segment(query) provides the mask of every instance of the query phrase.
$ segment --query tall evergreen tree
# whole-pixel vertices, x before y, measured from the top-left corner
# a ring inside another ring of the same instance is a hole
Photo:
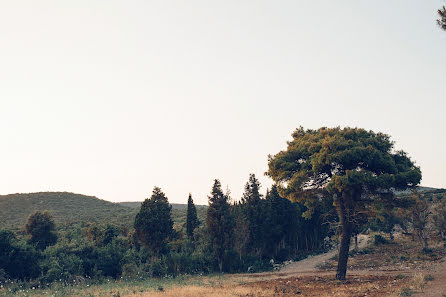
[[[256,255],[261,257],[264,245],[263,246],[264,241],[265,217],[265,210],[264,203],[262,203],[262,196],[259,191],[260,187],[260,183],[254,174],[250,174],[249,179],[245,186],[245,190],[241,200],[243,208],[243,212],[248,223],[249,232],[247,235],[249,239],[249,247]]]
[[[271,189],[267,193],[266,197],[267,209],[267,213],[264,220],[268,228],[266,228],[264,233],[265,241],[270,254],[275,257],[281,249],[288,249],[292,238],[296,236],[298,232],[305,231],[298,227],[298,222],[302,219],[298,217],[297,206],[288,200],[281,197],[280,196],[277,190],[277,186],[273,185]]]
[[[194,230],[198,227],[200,222],[199,221],[197,217],[197,212],[192,197],[193,196],[189,193],[187,210],[186,229],[187,236],[192,239],[193,239],[194,234]]]
[[[234,220],[232,216],[229,201],[229,195],[223,193],[220,181],[216,179],[212,188],[211,195],[208,196],[209,206],[207,212],[206,222],[212,246],[217,258],[220,272],[223,272],[224,258],[225,254],[232,249],[233,243]]]
[[[138,240],[140,241],[142,245],[152,251],[154,257],[157,257],[165,246],[168,237],[172,234],[173,228],[173,222],[171,216],[171,207],[166,196],[159,187],[154,187],[152,195],[150,199],[148,198],[143,202],[139,211],[135,218],[134,226]]]

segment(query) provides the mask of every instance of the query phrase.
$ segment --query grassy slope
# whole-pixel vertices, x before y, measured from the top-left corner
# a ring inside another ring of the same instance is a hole
[[[23,227],[29,215],[34,212],[48,210],[53,216],[57,226],[62,226],[71,225],[77,223],[95,222],[102,223],[109,223],[121,225],[132,225],[134,217],[139,209],[141,202],[132,202],[114,203],[89,196],[65,192],[42,192],[38,193],[0,195],[0,229],[10,229],[17,230]],[[172,204],[172,214],[177,230],[185,223],[187,205],[183,204]],[[203,221],[207,206],[197,206],[197,212],[200,219]]]
[[[115,221],[126,221],[134,216],[135,210],[113,203],[99,199],[95,197],[65,192],[38,192],[40,193],[18,194],[13,194],[0,196],[0,228],[17,229],[24,225],[28,216],[35,211],[41,211],[48,210],[53,216],[57,225],[62,225],[83,222],[93,222],[110,221],[110,217]]]

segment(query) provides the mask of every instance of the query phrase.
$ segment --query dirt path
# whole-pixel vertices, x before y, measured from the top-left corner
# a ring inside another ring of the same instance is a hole
[[[337,255],[337,249],[336,249],[329,252],[322,254],[314,256],[309,257],[303,260],[296,262],[294,262],[288,265],[283,267],[280,271],[280,273],[301,273],[318,272],[319,270],[317,267]],[[360,234],[358,237],[358,248],[361,249],[365,248],[367,245],[369,236]]]
[[[433,267],[431,271],[425,271],[425,274],[431,274],[434,278],[433,280],[428,282],[424,287],[422,292],[419,292],[413,295],[419,297],[441,297],[446,296],[446,262],[441,262]]]

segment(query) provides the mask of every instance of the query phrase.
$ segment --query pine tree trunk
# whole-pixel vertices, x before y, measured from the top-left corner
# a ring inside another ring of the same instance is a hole
[[[354,236],[355,240],[355,249],[357,252],[358,248],[358,234],[355,234],[355,238]]]
[[[347,211],[344,204],[344,200],[342,198],[338,200],[338,210],[340,221],[342,228],[342,234],[341,241],[338,258],[338,263],[336,277],[337,280],[345,280],[346,278],[347,265],[349,254],[350,243],[353,229],[352,223],[348,219]]]
[[[338,263],[336,277],[337,280],[345,280],[346,278],[347,265],[349,254],[349,250],[351,237],[352,229],[351,223],[347,222],[343,225],[343,231],[342,235],[341,242],[338,259]]]

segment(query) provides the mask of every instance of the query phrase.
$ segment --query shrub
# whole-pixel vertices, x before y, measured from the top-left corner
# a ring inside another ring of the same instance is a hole
[[[386,244],[387,242],[387,240],[382,236],[378,234],[377,233],[374,237],[374,243],[375,245]]]
[[[153,262],[150,266],[150,271],[153,277],[163,277],[167,275],[168,273],[168,267],[164,259],[162,258]]]
[[[434,277],[430,274],[426,275],[424,277],[425,282],[431,281],[434,280]]]
[[[413,290],[407,287],[405,289],[404,287],[399,295],[400,296],[412,296],[414,292]]]

